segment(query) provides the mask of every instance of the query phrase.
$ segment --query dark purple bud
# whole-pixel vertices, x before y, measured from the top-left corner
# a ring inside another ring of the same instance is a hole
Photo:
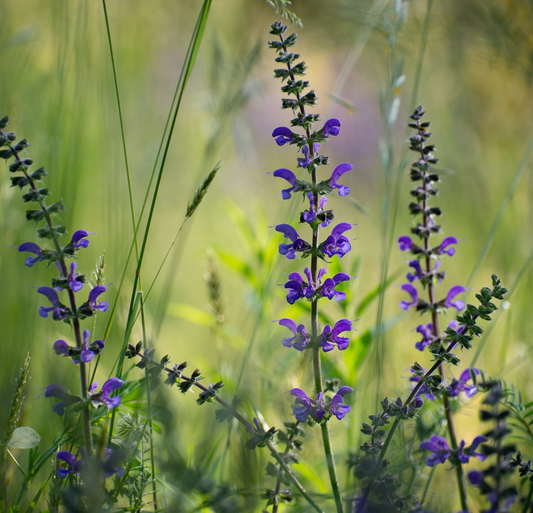
[[[59,339],[54,343],[53,348],[56,353],[56,355],[59,355],[68,356],[69,352],[69,346],[65,340]]]

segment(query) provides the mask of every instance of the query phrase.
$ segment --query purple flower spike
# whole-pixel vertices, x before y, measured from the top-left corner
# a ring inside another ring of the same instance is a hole
[[[348,252],[351,250],[351,245],[349,239],[342,234],[353,227],[348,223],[340,223],[335,227],[327,238],[320,246],[324,253],[331,258],[335,255],[337,255],[341,258]]]
[[[96,235],[92,232],[89,232],[85,230],[79,230],[73,233],[71,240],[71,243],[75,249],[86,248],[89,246],[89,241],[85,239],[90,234]]]
[[[352,169],[352,165],[347,163],[343,163],[336,167],[333,172],[330,180],[328,185],[333,188],[338,189],[340,196],[347,196],[351,189],[347,186],[337,184],[337,180],[344,174]]]
[[[411,238],[407,236],[400,236],[398,240],[400,250],[403,251],[411,250],[413,248],[414,244]]]
[[[292,319],[285,318],[278,321],[278,324],[287,328],[293,333],[293,337],[288,337],[283,339],[283,345],[286,347],[293,347],[300,351],[304,350],[311,339],[311,335],[307,333],[304,324],[297,325]]]
[[[410,306],[416,306],[418,303],[418,293],[416,288],[412,285],[408,284],[401,285],[401,289],[405,291],[410,295],[412,300],[411,302],[407,301],[401,301],[399,304],[400,308],[404,310],[408,310]]]
[[[74,292],[76,292],[80,291],[83,287],[83,282],[77,280],[76,277],[76,272],[77,264],[74,262],[72,262],[70,267],[71,271],[68,277],[69,288]]]
[[[419,261],[415,259],[409,262],[409,266],[413,268],[415,272],[413,273],[408,273],[407,276],[408,281],[411,283],[416,280],[422,278],[422,270]]]
[[[464,308],[465,304],[464,301],[460,300],[453,302],[453,300],[457,295],[463,293],[466,289],[462,286],[458,285],[451,288],[448,293],[446,298],[442,304],[447,308],[455,307],[459,312]]]
[[[39,315],[44,318],[47,318],[49,313],[52,312],[52,318],[57,321],[63,320],[67,318],[71,315],[71,311],[66,307],[59,302],[59,298],[57,292],[53,288],[49,287],[39,287],[37,291],[41,294],[47,297],[52,305],[51,307],[47,307],[41,306],[39,309]]]
[[[291,198],[291,192],[295,192],[298,190],[299,186],[297,182],[297,178],[293,172],[287,169],[282,168],[274,171],[273,176],[276,177],[280,177],[284,179],[290,183],[292,187],[282,190],[282,199],[286,200]]]
[[[104,285],[99,285],[94,287],[89,294],[89,303],[90,307],[94,310],[99,310],[104,313],[108,308],[108,303],[104,301],[96,303],[98,297],[108,289]]]
[[[460,376],[459,380],[454,379],[450,385],[448,392],[452,397],[456,397],[461,392],[465,392],[466,397],[471,398],[478,392],[478,388],[476,386],[466,384],[472,379],[471,370],[477,375],[481,374],[480,373],[479,369],[475,368],[471,369],[465,369]]]
[[[440,255],[444,254],[448,254],[449,256],[453,256],[455,252],[455,248],[449,246],[453,245],[458,243],[458,239],[454,237],[449,237],[445,238],[437,249],[436,254]]]
[[[27,252],[32,253],[36,255],[35,257],[28,256],[25,262],[25,266],[32,267],[36,263],[43,260],[45,258],[44,254],[41,249],[37,244],[30,242],[24,243],[18,246],[18,252]]]
[[[297,252],[301,252],[305,251],[310,248],[310,245],[306,242],[299,238],[299,236],[295,229],[291,226],[287,224],[280,224],[275,227],[276,231],[283,233],[285,237],[291,240],[292,244],[279,244],[279,250],[280,254],[285,255],[289,259],[294,259]]]
[[[321,347],[325,353],[334,349],[334,344],[337,344],[339,350],[344,350],[348,348],[350,342],[348,338],[339,336],[341,332],[351,331],[352,327],[351,321],[345,319],[337,321],[332,330],[330,324],[326,325],[321,336]]]
[[[330,413],[335,416],[340,421],[345,415],[351,411],[351,406],[347,404],[343,404],[343,399],[345,395],[352,392],[354,390],[348,386],[341,386],[333,398],[331,404],[329,408]]]
[[[53,348],[57,355],[69,356],[69,347],[66,341],[61,339],[59,339],[54,343]]]
[[[443,463],[450,457],[451,453],[447,442],[445,438],[434,435],[429,440],[424,442],[420,445],[420,449],[425,450],[429,450],[433,452],[426,460],[427,466],[432,467],[437,464]]]
[[[327,121],[324,126],[323,131],[324,135],[329,136],[336,136],[339,134],[339,130],[341,126],[340,120],[333,118]]]
[[[85,463],[83,459],[76,460],[75,456],[71,453],[67,451],[61,451],[57,453],[56,458],[58,460],[63,461],[67,464],[68,468],[58,468],[58,476],[64,479],[70,474],[78,474],[83,467]]]
[[[429,323],[426,325],[419,325],[415,330],[422,335],[423,339],[415,344],[416,350],[423,351],[425,347],[431,344],[433,340],[433,323]]]
[[[295,139],[293,134],[289,128],[283,127],[277,127],[272,133],[272,137],[275,137],[275,140],[279,147],[284,145],[284,144],[293,142]]]
[[[346,293],[340,292],[335,290],[335,287],[341,282],[350,280],[351,277],[345,273],[338,273],[332,278],[328,278],[325,280],[321,289],[321,293],[323,297],[326,297],[331,300],[334,298],[338,301],[343,301],[346,297]]]

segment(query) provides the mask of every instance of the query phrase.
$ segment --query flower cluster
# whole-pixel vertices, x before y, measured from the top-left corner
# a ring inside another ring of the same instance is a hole
[[[440,463],[444,463],[447,459],[454,465],[468,463],[472,455],[482,461],[486,458],[483,453],[476,452],[477,448],[483,443],[489,441],[486,437],[481,435],[476,437],[469,447],[465,447],[465,442],[461,441],[458,449],[454,450],[449,447],[446,438],[435,435],[428,440],[424,442],[420,445],[420,449],[424,450],[428,450],[432,453],[426,460],[426,464],[431,467]]]
[[[283,168],[274,171],[273,176],[285,180],[291,186],[282,190],[281,195],[284,200],[291,199],[292,194],[300,193],[308,206],[300,215],[300,222],[312,230],[312,241],[306,241],[294,227],[288,224],[279,224],[274,228],[289,241],[280,244],[279,253],[292,260],[298,256],[311,259],[311,265],[305,268],[303,274],[292,272],[284,286],[287,291],[286,301],[291,305],[303,298],[316,306],[318,300],[324,298],[340,301],[346,299],[346,293],[336,288],[352,278],[342,272],[326,278],[326,267],[318,268],[316,260],[336,257],[343,258],[352,248],[350,240],[345,234],[354,226],[350,223],[342,222],[333,227],[325,239],[319,243],[319,229],[328,227],[334,219],[333,211],[326,209],[327,195],[337,191],[340,196],[347,196],[351,189],[340,181],[353,168],[351,164],[343,163],[335,167],[330,176],[318,181],[318,171],[320,167],[329,164],[329,158],[320,153],[320,145],[340,134],[341,122],[334,118],[327,120],[317,131],[313,125],[321,120],[319,115],[306,113],[306,108],[316,106],[316,97],[313,91],[304,94],[310,83],[297,78],[305,74],[305,62],[296,62],[299,56],[288,49],[296,43],[296,35],[284,37],[286,27],[277,21],[272,26],[271,34],[278,36],[280,41],[272,41],[268,44],[279,53],[275,61],[284,64],[287,68],[275,70],[275,76],[286,82],[281,91],[295,97],[282,99],[282,107],[293,111],[295,116],[291,122],[291,127],[278,127],[271,133],[278,146],[296,145],[302,156],[297,159],[297,167],[306,171],[305,178],[298,178],[293,171]],[[326,325],[320,336],[317,332],[317,319],[311,319],[312,329],[308,330],[305,326],[285,317],[277,322],[291,331],[292,335],[283,339],[283,345],[301,351],[314,347],[317,354],[320,348],[327,353],[336,347],[340,350],[346,350],[350,343],[348,337],[340,335],[352,330],[352,321],[345,319],[339,320],[334,326]],[[340,420],[350,410],[350,406],[343,403],[343,396],[353,390],[347,386],[341,386],[331,400],[327,399],[323,390],[317,389],[317,399],[312,401],[302,389],[292,389],[291,394],[297,398],[294,412],[297,420],[304,422],[310,417],[316,420],[327,419],[333,415]],[[297,134],[298,127],[303,132]]]

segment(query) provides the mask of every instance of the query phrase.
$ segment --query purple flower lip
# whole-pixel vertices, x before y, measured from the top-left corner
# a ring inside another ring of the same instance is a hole
[[[417,306],[418,302],[418,291],[413,285],[409,284],[405,284],[401,286],[401,289],[408,293],[411,297],[411,302],[407,301],[401,301],[399,305],[402,310],[408,310],[410,306]]]
[[[278,324],[287,328],[293,333],[293,337],[288,337],[283,339],[283,345],[286,347],[293,347],[300,351],[304,350],[311,339],[311,335],[307,333],[304,324],[297,325],[292,319],[285,318],[278,321]]]
[[[106,286],[98,285],[91,290],[89,294],[89,303],[92,309],[100,310],[101,312],[105,312],[108,308],[108,303],[104,301],[100,302],[96,304],[98,297],[107,290]]]
[[[328,183],[329,186],[335,189],[338,189],[340,196],[347,196],[350,191],[350,187],[338,184],[336,183],[342,175],[349,171],[353,169],[352,164],[344,163],[339,165],[335,168],[333,172],[330,180]]]
[[[442,242],[437,248],[434,248],[433,252],[439,255],[448,254],[446,255],[453,256],[455,252],[455,248],[448,246],[454,245],[458,243],[458,239],[454,237],[446,237]]]
[[[66,307],[59,302],[59,298],[57,292],[53,288],[49,287],[39,287],[37,291],[41,294],[48,298],[52,306],[48,307],[41,306],[39,310],[39,315],[44,318],[47,318],[49,313],[52,312],[52,318],[57,321],[66,319],[71,316],[71,311]]]
[[[462,286],[459,285],[452,287],[449,291],[445,300],[441,302],[444,307],[449,308],[453,307],[460,311],[465,307],[465,302],[461,300],[453,301],[453,300],[457,295],[465,292],[467,290]]]
[[[32,267],[36,263],[40,261],[44,260],[45,256],[41,249],[37,244],[30,242],[24,243],[18,246],[18,252],[27,252],[32,253],[36,255],[35,257],[28,256],[25,262],[25,266]]]
[[[275,140],[279,147],[285,144],[293,142],[295,139],[294,135],[290,129],[285,127],[277,127],[272,133],[272,137],[275,137]]]
[[[325,124],[323,128],[323,132],[325,136],[336,136],[338,135],[340,130],[341,124],[339,120],[335,118],[333,118],[328,120]]]
[[[337,344],[338,349],[342,351],[348,348],[350,341],[347,337],[340,336],[340,333],[352,330],[352,322],[346,319],[338,320],[332,329],[329,324],[325,326],[320,341],[322,349],[325,353],[334,349],[334,344]]]
[[[282,168],[274,171],[273,176],[282,178],[286,180],[292,187],[282,190],[282,199],[286,200],[291,198],[291,193],[296,191],[299,187],[297,179],[294,173],[287,169]]]
[[[414,244],[411,238],[407,236],[400,236],[398,240],[400,250],[403,251],[411,250],[413,248]]]
[[[445,438],[434,435],[428,440],[424,442],[420,445],[420,449],[432,451],[432,454],[426,460],[426,465],[432,467],[437,464],[443,463],[451,456],[451,452],[447,442]]]

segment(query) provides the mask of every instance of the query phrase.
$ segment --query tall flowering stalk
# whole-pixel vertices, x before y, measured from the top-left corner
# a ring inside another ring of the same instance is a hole
[[[49,189],[39,185],[47,174],[43,167],[31,172],[32,159],[22,157],[29,144],[26,139],[16,142],[16,134],[5,131],[9,118],[5,117],[0,120],[0,158],[13,161],[9,166],[12,186],[17,186],[23,193],[23,202],[36,204],[37,208],[26,210],[26,219],[40,225],[37,232],[39,238],[51,240],[52,248],[45,248],[33,242],[22,243],[16,248],[21,253],[30,253],[25,262],[28,268],[42,262],[57,270],[57,275],[51,279],[51,286],[40,286],[36,291],[46,299],[47,305],[39,307],[39,315],[44,318],[50,317],[55,321],[62,321],[71,326],[74,339],[74,345],[60,338],[50,347],[57,355],[67,357],[77,366],[79,372],[81,397],[70,393],[59,384],[48,385],[44,390],[44,396],[58,400],[51,408],[57,415],[64,415],[69,407],[74,413],[81,411],[81,420],[83,435],[83,445],[76,455],[68,451],[59,451],[56,456],[58,462],[62,462],[58,472],[59,477],[64,478],[72,474],[77,476],[93,454],[93,439],[90,406],[114,408],[122,401],[113,393],[124,385],[123,381],[117,378],[108,379],[99,389],[98,382],[90,384],[86,365],[103,351],[105,344],[102,340],[91,340],[89,329],[82,330],[81,321],[107,309],[108,303],[99,299],[107,288],[99,283],[90,290],[85,300],[79,300],[86,283],[85,275],[78,273],[76,260],[77,252],[89,246],[88,237],[93,234],[85,230],[75,230],[66,246],[61,244],[60,238],[67,233],[67,227],[55,223],[57,216],[66,209],[62,201],[48,205],[46,199],[50,193]],[[106,478],[122,471],[115,465],[118,455],[107,452],[105,461],[100,463],[100,469]],[[68,305],[62,303],[61,296],[66,294]],[[72,433],[72,441],[76,443],[76,433]]]
[[[418,312],[430,314],[431,322],[419,325],[416,330],[422,336],[422,340],[415,345],[421,352],[426,346],[434,355],[442,354],[444,350],[443,337],[439,322],[439,315],[451,308],[461,311],[465,306],[464,301],[455,298],[466,290],[463,286],[457,285],[450,288],[445,298],[437,301],[435,287],[445,279],[445,273],[440,269],[442,257],[453,256],[458,239],[451,236],[444,238],[440,244],[432,247],[430,240],[431,236],[441,233],[441,226],[435,221],[442,213],[441,208],[430,205],[430,199],[438,194],[435,184],[439,181],[439,175],[430,167],[438,162],[433,153],[435,146],[426,142],[432,135],[429,131],[430,122],[421,120],[425,113],[420,105],[412,112],[410,127],[417,131],[410,139],[410,149],[417,154],[417,159],[412,165],[410,176],[412,181],[418,184],[410,193],[416,200],[409,205],[410,212],[420,221],[410,230],[421,241],[418,245],[408,236],[399,237],[400,250],[410,252],[414,258],[408,263],[413,271],[407,274],[408,282],[401,287],[410,296],[410,300],[400,302],[400,308],[407,310],[413,306]],[[441,394],[447,425],[448,436],[451,447],[454,451],[458,450],[456,431],[449,398],[458,395],[459,391],[457,384],[452,388]],[[462,509],[467,511],[466,481],[460,464],[455,467]],[[439,367],[439,372],[442,382],[447,381],[444,360]],[[414,285],[415,281],[419,283],[428,295],[423,299]],[[470,379],[470,374],[467,370],[463,383]],[[457,387],[457,393],[452,393]],[[456,327],[455,321],[451,326]],[[445,439],[442,443],[447,444]]]
[[[345,319],[339,320],[333,327],[326,325],[320,334],[318,318],[318,304],[320,299],[343,300],[347,294],[337,290],[337,286],[351,277],[344,272],[331,277],[326,277],[327,271],[325,267],[319,268],[319,259],[327,263],[327,258],[343,257],[352,247],[345,233],[353,226],[348,223],[337,224],[322,242],[319,237],[319,229],[328,227],[335,217],[332,211],[326,209],[327,195],[337,191],[341,197],[349,194],[349,187],[338,183],[342,176],[353,168],[345,162],[337,166],[329,177],[319,181],[318,172],[320,167],[329,164],[329,158],[319,154],[320,144],[326,142],[328,138],[339,134],[341,123],[336,119],[327,120],[320,129],[314,131],[314,124],[320,121],[319,115],[308,113],[306,109],[317,105],[314,91],[304,92],[309,86],[309,82],[298,78],[305,74],[306,66],[303,61],[298,62],[299,55],[288,50],[296,44],[296,33],[285,37],[286,27],[279,22],[274,22],[270,33],[280,38],[269,43],[270,48],[275,49],[278,55],[275,61],[285,66],[274,71],[276,78],[280,78],[284,84],[281,89],[290,97],[282,99],[282,108],[292,110],[295,117],[291,120],[291,127],[278,127],[271,133],[279,147],[287,144],[296,145],[302,155],[297,160],[297,166],[308,172],[305,179],[299,179],[290,169],[281,168],[272,174],[287,181],[291,187],[282,190],[282,199],[291,199],[293,193],[301,193],[309,207],[301,213],[300,222],[310,228],[312,233],[310,243],[303,239],[295,228],[287,224],[281,224],[275,227],[289,242],[280,244],[279,251],[289,259],[300,258],[310,258],[310,266],[305,268],[302,274],[295,272],[290,274],[285,286],[289,305],[304,299],[311,303],[310,330],[291,319],[280,319],[279,324],[289,329],[293,335],[284,339],[283,345],[302,351],[311,348],[316,397],[311,399],[304,390],[297,388],[290,391],[295,398],[294,415],[299,422],[314,421],[320,425],[329,474],[337,512],[344,511],[335,464],[328,422],[333,415],[340,420],[350,411],[350,406],[344,402],[346,395],[353,391],[349,386],[325,389],[321,361],[321,351],[328,352],[334,349],[345,350],[349,344],[349,339],[341,334],[352,330],[352,321]],[[295,127],[301,129],[303,133],[294,132]],[[335,394],[330,398],[327,394],[328,390]]]

